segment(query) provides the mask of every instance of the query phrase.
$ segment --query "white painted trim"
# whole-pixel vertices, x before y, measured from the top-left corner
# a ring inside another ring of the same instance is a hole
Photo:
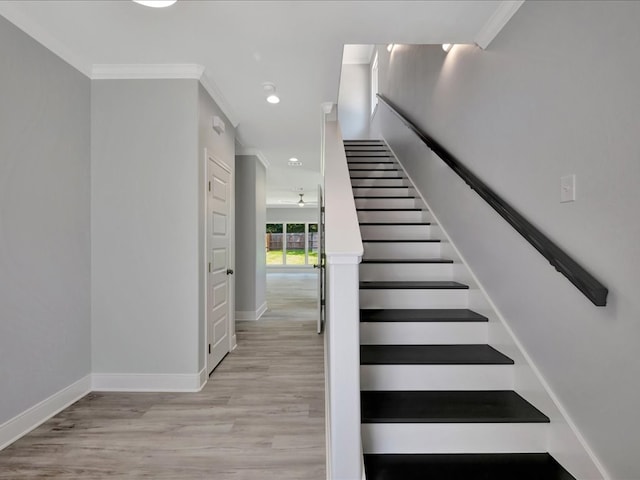
[[[506,0],[501,2],[489,19],[475,36],[475,42],[481,49],[486,49],[516,12],[524,4],[524,0]]]
[[[201,379],[203,375],[206,377],[206,368],[199,372],[192,374],[139,374],[123,373],[119,374],[115,373],[93,373],[91,382],[93,391],[145,392],[199,392],[203,386]]]
[[[236,156],[256,156],[263,165],[267,170],[271,165],[267,158],[264,155],[261,150],[254,148],[248,148],[242,145],[238,141],[239,147],[236,152]]]
[[[255,311],[236,311],[236,320],[241,321],[255,321],[259,320],[262,315],[267,311],[267,303],[265,302]]]
[[[508,335],[513,344],[522,356],[527,366],[533,373],[543,390],[542,394],[549,398],[559,413],[574,439],[569,438],[565,435],[560,440],[554,437],[562,432],[561,426],[555,421],[550,430],[549,437],[549,453],[555,456],[553,445],[554,441],[566,444],[570,441],[582,449],[582,458],[574,459],[571,464],[567,464],[562,456],[557,458],[565,467],[570,469],[577,465],[581,468],[589,469],[585,462],[590,461],[604,480],[610,480],[611,477],[590,447],[563,405],[550,386],[546,381],[529,354],[517,337],[496,305],[488,294],[486,290],[450,237],[420,191],[414,187],[414,191],[418,194],[433,217],[433,219],[440,229],[449,246],[460,260],[473,281],[497,319]],[[415,184],[389,144],[383,136],[385,143],[413,186]],[[517,387],[519,371],[517,368],[514,377],[515,390],[526,398],[527,396]],[[580,480],[599,480],[596,476]],[[548,415],[551,412],[542,412]]]
[[[61,390],[9,420],[0,426],[0,451],[43,423],[87,394],[91,391],[91,375],[88,375]]]
[[[313,266],[310,264],[306,265],[301,265],[297,266],[289,265],[267,265],[267,272],[270,273],[308,273],[306,274],[312,273]]]
[[[196,64],[93,64],[91,71],[91,77],[93,80],[114,79],[191,79],[200,80],[204,71],[204,66]]]
[[[266,300],[258,309],[256,312],[256,320],[259,320],[261,317],[267,310],[268,308]]]
[[[232,344],[231,351],[232,351],[236,349],[238,345],[237,344],[237,336],[235,333],[231,338],[231,346]]]
[[[78,56],[66,45],[54,37],[49,33],[38,23],[21,12],[15,6],[20,2],[8,2],[4,1],[0,3],[0,14],[13,24],[64,61],[86,76],[90,78],[91,70],[91,65]]]
[[[202,390],[208,381],[209,376],[207,375],[206,363],[205,366],[199,373],[199,387],[198,391]]]

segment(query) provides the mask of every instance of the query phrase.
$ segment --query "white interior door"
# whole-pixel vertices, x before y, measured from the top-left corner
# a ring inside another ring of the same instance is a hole
[[[230,185],[231,172],[212,157],[208,156],[207,229],[208,270],[207,285],[207,337],[208,343],[207,370],[210,374],[229,351],[230,301],[229,303],[230,284],[229,277],[233,272],[229,265],[230,251],[229,215],[231,190]]]

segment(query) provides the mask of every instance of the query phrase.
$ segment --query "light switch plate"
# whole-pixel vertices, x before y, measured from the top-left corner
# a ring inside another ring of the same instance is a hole
[[[575,174],[570,175],[562,176],[560,180],[560,203],[568,202],[576,201],[576,178]]]

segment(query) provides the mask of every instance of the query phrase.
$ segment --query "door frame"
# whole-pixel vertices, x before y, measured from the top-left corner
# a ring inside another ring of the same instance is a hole
[[[210,159],[230,174],[229,188],[229,213],[228,218],[229,240],[228,268],[235,269],[235,184],[234,169],[228,164],[212,153],[205,146],[203,158],[202,205],[203,212],[201,216],[202,226],[202,238],[203,248],[201,253],[202,257],[200,262],[202,273],[201,279],[202,283],[202,310],[201,321],[204,325],[204,334],[202,338],[205,384],[209,377],[208,352],[208,289],[209,285],[208,278],[208,232],[210,219],[208,213],[208,195],[209,163]],[[233,351],[237,345],[235,326],[235,275],[229,275],[227,325],[229,348],[229,352]]]

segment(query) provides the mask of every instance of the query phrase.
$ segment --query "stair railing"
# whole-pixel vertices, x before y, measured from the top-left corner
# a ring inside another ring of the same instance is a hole
[[[325,254],[326,258],[325,387],[325,402],[327,453],[327,478],[337,480],[360,480],[362,476],[361,423],[360,409],[359,267],[363,254],[363,248],[355,204],[353,197],[346,156],[338,121],[326,121],[324,125]]]
[[[606,306],[608,289],[564,251],[539,230],[466,167],[448,151],[430,136],[419,128],[387,98],[383,95],[377,93],[377,96],[400,120],[408,128],[461,178],[502,217],[554,266],[556,270],[562,274],[575,286],[596,306]]]

